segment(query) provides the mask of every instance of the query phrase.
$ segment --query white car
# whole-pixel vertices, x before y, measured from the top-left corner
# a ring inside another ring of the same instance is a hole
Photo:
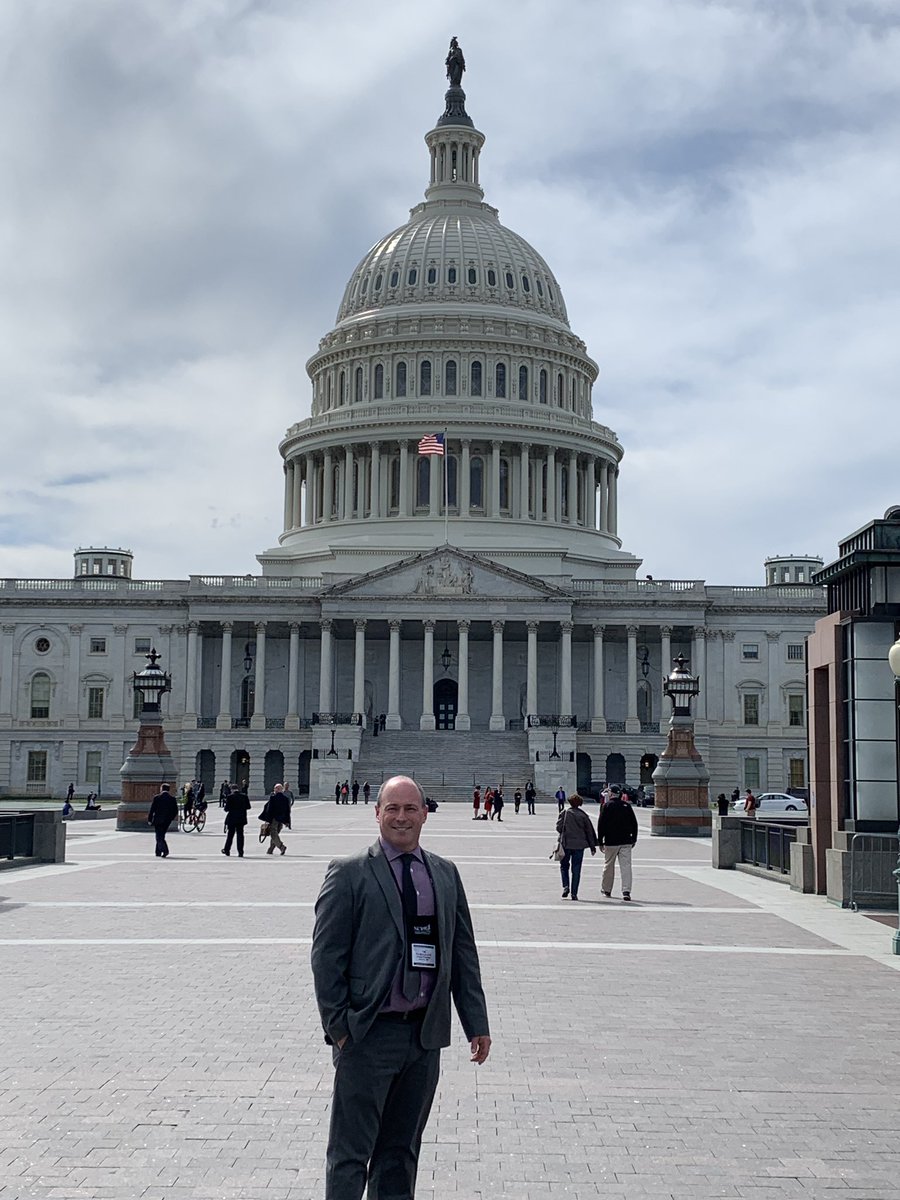
[[[764,815],[783,813],[800,813],[805,814],[808,810],[804,800],[786,793],[774,792],[767,792],[756,796],[757,806],[754,813]],[[736,802],[734,810],[737,814],[743,814],[746,795]]]

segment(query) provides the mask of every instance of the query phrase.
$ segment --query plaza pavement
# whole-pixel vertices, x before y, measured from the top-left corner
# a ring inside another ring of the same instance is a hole
[[[420,1165],[419,1200],[535,1200],[539,1198],[892,1200],[900,1196],[900,959],[890,955],[890,929],[773,883],[710,868],[709,842],[649,839],[647,812],[635,856],[634,904],[599,896],[600,860],[587,858],[580,903],[561,902],[558,867],[549,861],[556,807],[476,825],[463,804],[444,806],[427,821],[424,843],[458,862],[472,904],[495,1038],[489,1063],[472,1067],[461,1031],[448,1051]],[[218,808],[203,834],[173,834],[169,860],[154,859],[152,835],[118,834],[101,823],[69,827],[68,864],[0,873],[0,1200],[34,1197],[64,1200],[320,1200],[332,1068],[315,1011],[308,962],[313,902],[329,858],[367,845],[376,834],[373,807],[299,802],[286,857],[267,857],[253,840],[244,860],[222,858]]]

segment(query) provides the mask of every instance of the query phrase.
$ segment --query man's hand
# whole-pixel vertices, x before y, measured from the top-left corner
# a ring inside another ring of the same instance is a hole
[[[472,1038],[470,1043],[471,1055],[471,1061],[477,1064],[484,1063],[488,1057],[491,1045],[491,1038],[485,1035]]]
[[[591,855],[594,856],[596,855],[596,847],[591,847],[590,850]]]

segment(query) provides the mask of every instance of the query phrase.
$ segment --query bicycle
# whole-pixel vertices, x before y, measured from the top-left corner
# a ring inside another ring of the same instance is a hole
[[[196,807],[186,810],[182,810],[180,821],[180,828],[182,832],[192,832],[190,831],[202,832],[206,822],[206,806],[201,808]]]

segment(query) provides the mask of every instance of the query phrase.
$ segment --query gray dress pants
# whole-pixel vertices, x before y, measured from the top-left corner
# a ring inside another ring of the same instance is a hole
[[[346,1042],[343,1049],[334,1048],[335,1079],[326,1163],[325,1200],[361,1200],[365,1190],[368,1200],[413,1200],[421,1141],[439,1078],[440,1050],[423,1050],[419,1040],[420,1023],[377,1019],[360,1043]]]

